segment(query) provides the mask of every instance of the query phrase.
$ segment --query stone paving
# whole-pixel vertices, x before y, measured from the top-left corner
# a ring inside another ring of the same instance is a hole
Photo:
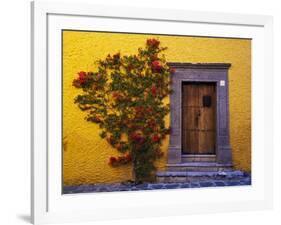
[[[63,189],[63,194],[84,193],[103,192],[126,191],[152,190],[167,189],[193,188],[219,187],[228,186],[236,186],[251,185],[251,176],[248,174],[243,174],[242,176],[230,177],[223,176],[207,177],[204,179],[201,178],[196,181],[195,178],[191,181],[175,183],[149,183],[137,184],[137,185],[129,183],[125,183],[103,184],[84,185],[74,186],[65,186]]]

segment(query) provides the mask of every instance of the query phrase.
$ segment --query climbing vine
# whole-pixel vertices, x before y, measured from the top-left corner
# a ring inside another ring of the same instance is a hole
[[[171,93],[170,82],[170,75],[174,73],[174,69],[169,67],[166,62],[165,55],[162,53],[168,48],[160,46],[160,41],[156,39],[148,39],[144,48],[139,48],[136,55],[122,55],[119,53],[112,55],[109,54],[104,60],[98,60],[95,72],[91,71],[87,72],[81,71],[73,81],[73,86],[82,90],[83,94],[76,95],[75,102],[81,110],[87,112],[85,119],[90,122],[97,123],[101,130],[100,137],[106,139],[109,144],[123,154],[118,157],[113,156],[109,158],[109,165],[114,167],[126,164],[132,163],[135,182],[150,181],[154,179],[155,166],[154,164],[156,160],[163,156],[161,149],[161,144],[166,135],[170,133],[170,128],[165,125],[164,117],[169,113],[169,104],[164,104],[163,99]]]

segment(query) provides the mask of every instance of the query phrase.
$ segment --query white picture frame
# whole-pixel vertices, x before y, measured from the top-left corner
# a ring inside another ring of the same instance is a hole
[[[193,12],[181,10],[172,10],[125,7],[111,7],[99,5],[59,2],[35,1],[32,5],[32,122],[32,159],[32,195],[31,202],[32,222],[36,224],[109,219],[179,215],[194,213],[220,212],[244,210],[267,209],[272,208],[273,202],[273,63],[272,16],[266,16],[203,12]],[[233,37],[249,37],[254,39],[252,71],[253,76],[252,83],[253,88],[252,92],[253,114],[252,126],[253,136],[252,144],[253,158],[253,184],[249,187],[208,188],[201,190],[175,190],[129,193],[113,193],[85,194],[62,196],[61,191],[61,156],[57,151],[60,132],[59,120],[60,114],[57,107],[60,103],[60,83],[54,76],[60,69],[60,49],[59,38],[61,29],[74,28],[83,30],[104,29],[114,31],[154,33],[153,23],[159,24],[159,32],[178,34],[181,27],[188,24],[193,35],[206,36]],[[201,198],[192,198],[200,194]]]

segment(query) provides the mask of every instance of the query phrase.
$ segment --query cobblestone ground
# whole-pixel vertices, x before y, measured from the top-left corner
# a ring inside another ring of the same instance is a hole
[[[247,174],[247,175],[236,177],[229,178],[221,176],[218,176],[210,178],[202,179],[202,177],[196,181],[196,179],[188,182],[178,183],[145,183],[136,185],[134,184],[126,183],[104,184],[83,185],[75,186],[66,186],[62,189],[64,194],[83,193],[102,192],[125,191],[153,190],[166,189],[194,188],[218,187],[227,186],[234,186],[251,185],[251,176]]]

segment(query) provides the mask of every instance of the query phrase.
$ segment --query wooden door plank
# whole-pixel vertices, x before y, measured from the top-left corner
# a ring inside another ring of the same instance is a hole
[[[214,133],[215,129],[215,109],[216,105],[214,100],[214,96],[215,90],[214,86],[210,84],[202,84],[199,93],[199,99],[201,99],[200,109],[201,111],[200,121],[199,128],[200,131],[199,136],[199,154],[214,154],[215,148],[215,137]],[[211,106],[209,107],[204,107],[203,104],[203,97],[205,96],[210,96],[211,98]]]
[[[187,84],[183,85],[183,93],[182,108],[183,112],[182,116],[183,124],[182,130],[183,140],[183,153],[186,154],[194,154],[198,152],[199,144],[198,134],[196,120],[196,113],[198,109],[199,105],[199,90],[198,85],[194,84]]]

